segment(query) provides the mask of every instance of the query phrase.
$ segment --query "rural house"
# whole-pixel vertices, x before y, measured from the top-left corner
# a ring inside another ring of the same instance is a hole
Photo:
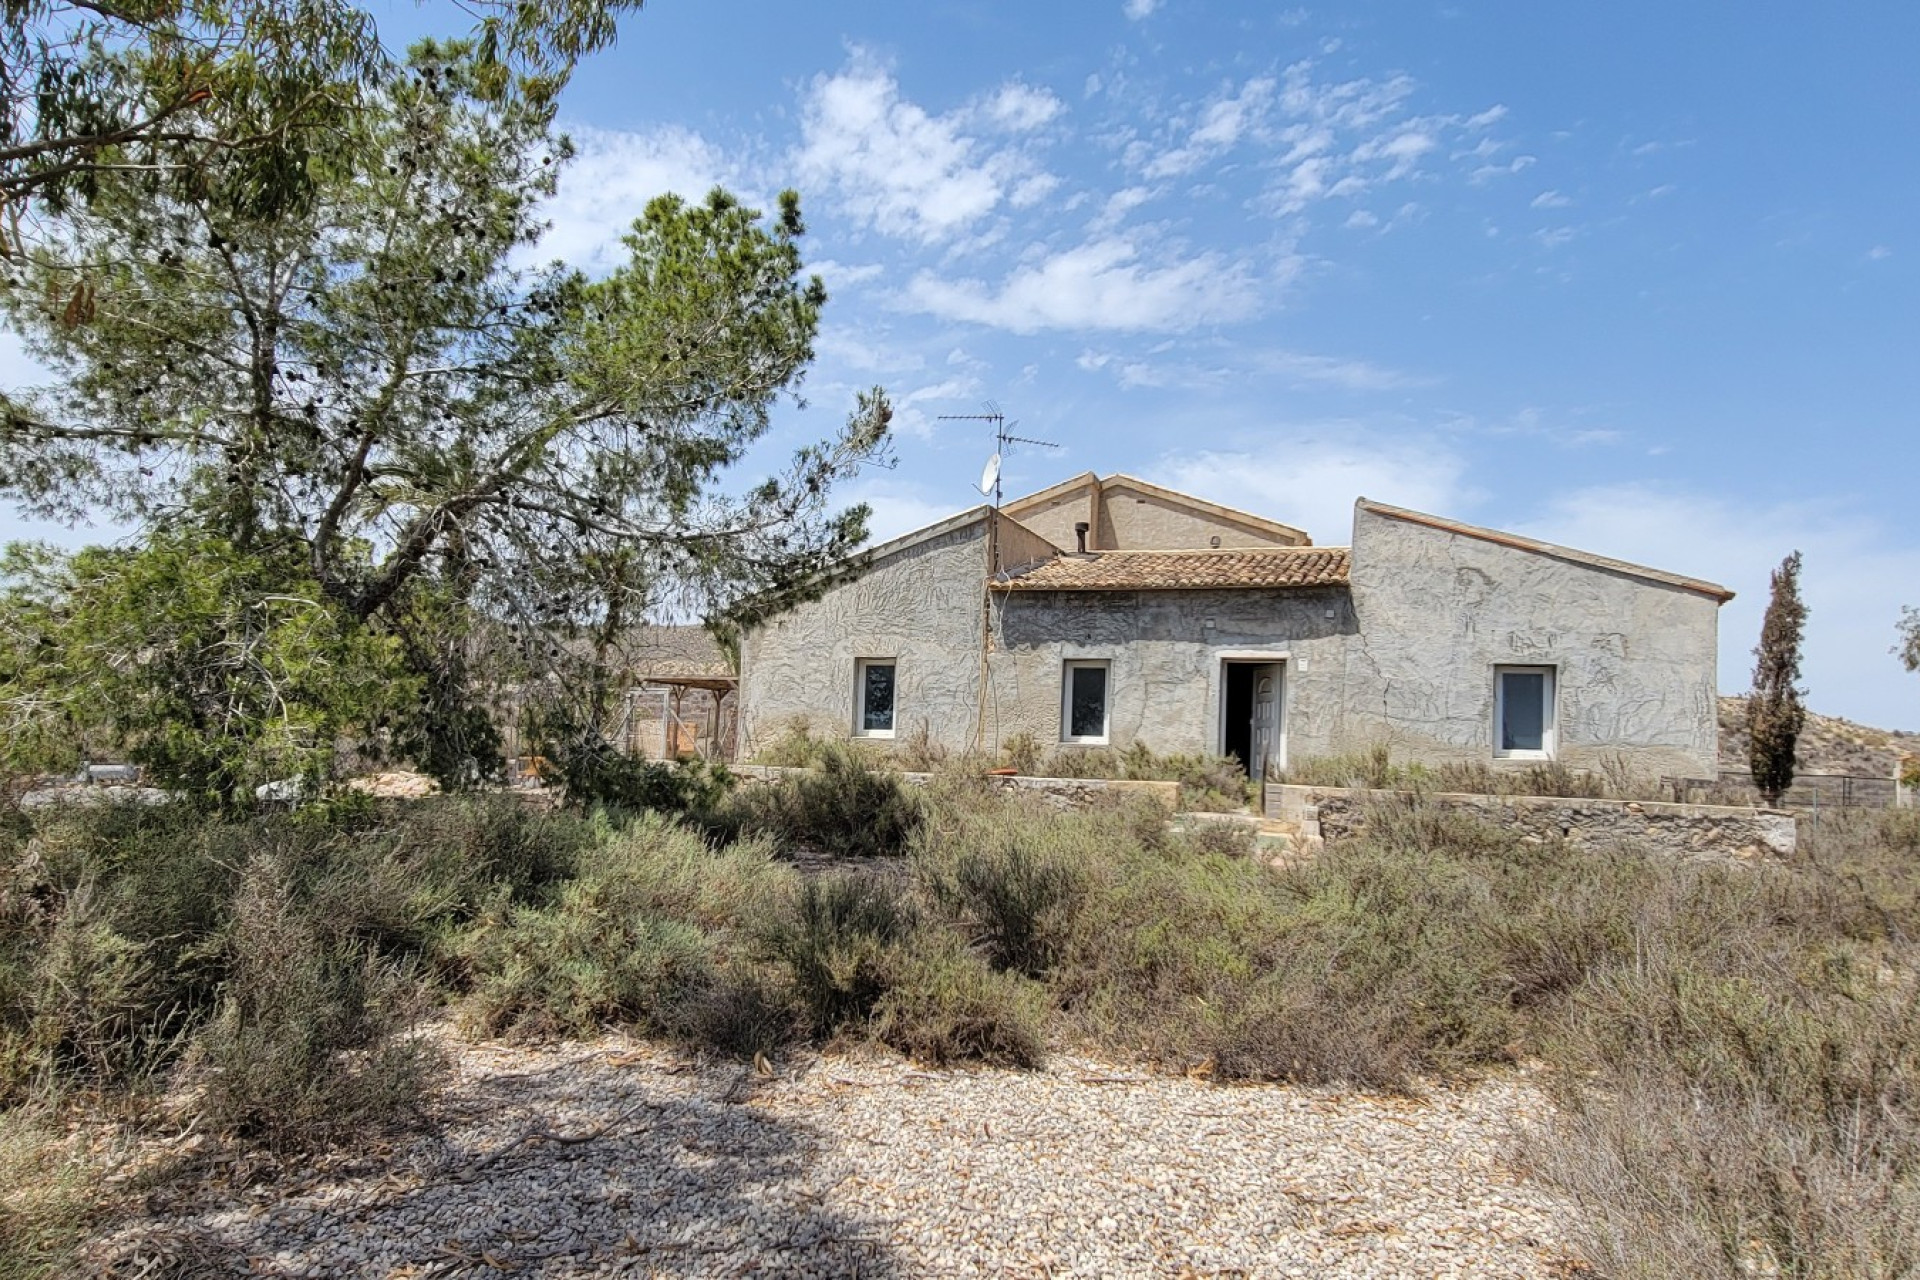
[[[750,631],[742,640],[738,723],[743,757],[799,717],[812,727],[879,741],[919,734],[950,749],[992,751],[1021,733],[1048,747],[1147,745],[1157,752],[1219,752],[1237,756],[1256,778],[1287,761],[1387,744],[1397,759],[1525,764],[1550,759],[1594,770],[1614,758],[1649,776],[1712,777],[1715,771],[1717,610],[1732,594],[1715,584],[1366,500],[1356,502],[1350,546],[1316,547],[1302,530],[1121,475],[1084,475],[1000,507],[978,507],[871,549],[859,573]]]

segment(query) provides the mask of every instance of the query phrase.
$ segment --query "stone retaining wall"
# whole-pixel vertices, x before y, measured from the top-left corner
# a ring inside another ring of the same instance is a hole
[[[1471,814],[1499,827],[1520,830],[1526,840],[1562,839],[1584,847],[1751,860],[1792,854],[1796,846],[1796,819],[1788,813],[1766,809],[1593,799],[1441,793],[1424,796],[1424,803]],[[1319,787],[1271,783],[1266,785],[1265,808],[1269,819],[1290,824],[1305,839],[1337,840],[1364,831],[1369,804],[1406,798],[1408,793]]]
[[[1086,778],[1066,778],[986,774],[989,784],[1003,790],[1021,790],[1039,793],[1046,801],[1062,809],[1086,808],[1107,798],[1127,794],[1148,796],[1170,813],[1178,808],[1179,784],[1171,781],[1147,781]],[[792,775],[804,775],[813,771],[804,768],[752,765],[729,766],[737,776],[749,781],[769,781]],[[914,785],[925,785],[934,775],[926,773],[902,772],[897,776]]]

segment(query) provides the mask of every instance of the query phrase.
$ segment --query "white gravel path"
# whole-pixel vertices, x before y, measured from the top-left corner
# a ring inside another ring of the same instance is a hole
[[[1045,1072],[929,1072],[893,1059],[828,1055],[786,1064],[773,1079],[612,1037],[592,1044],[533,1049],[490,1044],[455,1046],[457,1080],[444,1097],[441,1135],[286,1170],[256,1162],[218,1163],[151,1197],[151,1211],[89,1248],[90,1265],[111,1275],[426,1276],[1055,1276],[1545,1277],[1567,1275],[1563,1207],[1509,1170],[1516,1126],[1547,1104],[1516,1076],[1409,1101],[1288,1087],[1224,1087],[1060,1057]]]

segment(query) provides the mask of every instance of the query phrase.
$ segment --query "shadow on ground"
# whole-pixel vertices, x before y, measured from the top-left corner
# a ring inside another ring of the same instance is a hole
[[[630,1064],[604,1050],[542,1055],[537,1070],[477,1074],[447,1091],[434,1133],[405,1143],[386,1161],[366,1160],[280,1196],[182,1184],[153,1197],[154,1215],[122,1222],[89,1250],[100,1275],[149,1279],[210,1275],[427,1277],[514,1275],[519,1277],[765,1275],[895,1276],[901,1274],[884,1225],[854,1220],[822,1207],[825,1190],[809,1179],[824,1142],[809,1126],[774,1119],[751,1103],[752,1075],[737,1068],[675,1066],[649,1052]]]

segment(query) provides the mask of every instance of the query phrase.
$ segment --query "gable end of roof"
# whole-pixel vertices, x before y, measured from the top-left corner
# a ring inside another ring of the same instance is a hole
[[[1355,504],[1359,511],[1610,572],[1703,595],[1722,605],[1734,598],[1734,592],[1718,584],[1514,534],[1485,528],[1368,500],[1363,497]]]

